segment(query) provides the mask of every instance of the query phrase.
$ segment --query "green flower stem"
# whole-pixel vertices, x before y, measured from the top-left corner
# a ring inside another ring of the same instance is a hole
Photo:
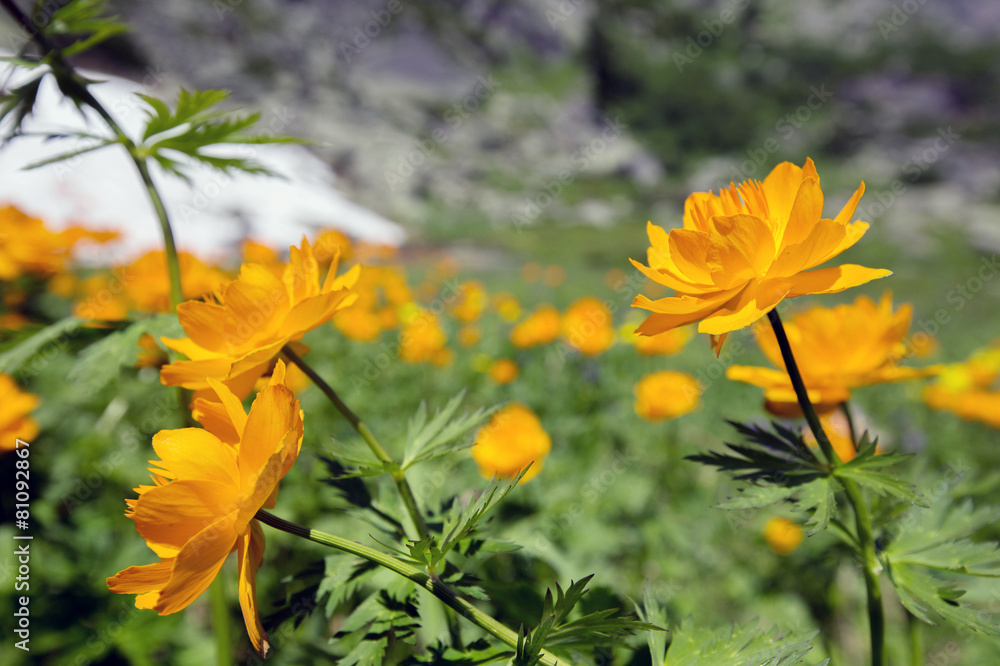
[[[55,78],[64,94],[91,107],[98,113],[115,135],[118,142],[125,147],[144,183],[160,224],[164,239],[171,293],[171,302],[174,308],[183,300],[178,257],[169,218],[161,197],[151,177],[146,160],[135,144],[110,113],[92,94],[84,81],[64,58],[61,52],[50,43],[41,29],[11,0],[0,0],[0,4],[24,29],[41,50],[44,61],[48,63]]]
[[[360,557],[392,571],[426,589],[459,615],[487,632],[511,648],[517,648],[518,634],[457,595],[452,588],[413,566],[390,555],[356,542],[290,522],[261,509],[256,514],[255,518],[272,527],[326,546]],[[540,663],[549,666],[569,666],[567,662],[542,649]]]
[[[922,622],[913,615],[907,611],[907,625],[910,642],[910,666],[924,666],[924,654]]]
[[[847,401],[840,404],[840,408],[846,419],[852,443],[857,447],[858,441],[854,419]]]
[[[286,345],[281,350],[282,355],[290,362],[300,368],[324,394],[359,434],[373,453],[391,474],[400,496],[413,523],[418,539],[423,539],[429,532],[404,473],[377,440],[369,428],[341,399],[330,385],[292,349]]]
[[[220,666],[230,666],[233,662],[230,614],[225,585],[225,577],[217,576],[210,587],[210,602],[216,645],[216,663]]]
[[[884,613],[881,588],[878,574],[881,570],[876,553],[870,513],[859,488],[852,480],[837,476],[838,481],[844,489],[854,513],[864,578],[866,585],[872,659],[872,666],[884,666]],[[834,467],[843,464],[830,442],[809,399],[807,390],[798,368],[778,312],[772,309],[767,315],[775,334],[785,366],[794,389],[800,407],[814,435],[829,463]]]

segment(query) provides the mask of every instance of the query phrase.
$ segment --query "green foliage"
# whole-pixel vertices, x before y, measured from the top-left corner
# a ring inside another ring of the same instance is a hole
[[[762,630],[751,624],[718,630],[699,629],[692,627],[689,621],[678,626],[674,631],[667,655],[667,662],[672,666],[718,666],[722,664],[729,666],[789,666],[802,663],[811,650],[816,634],[804,636],[784,635],[777,628]]]
[[[0,354],[0,372],[10,374],[16,372],[49,345],[60,348],[65,346],[67,338],[76,334],[87,320],[76,317],[68,317],[41,329],[33,335]]]
[[[488,409],[481,408],[457,417],[455,415],[465,396],[465,390],[450,399],[444,408],[438,411],[429,422],[426,403],[422,400],[416,413],[410,420],[406,438],[403,461],[401,466],[404,470],[416,464],[451,454],[467,448],[470,444],[464,440],[465,435],[485,421],[495,409]]]
[[[301,140],[290,137],[253,134],[247,133],[261,117],[259,113],[232,115],[214,108],[228,97],[228,92],[221,90],[188,91],[181,89],[174,108],[149,95],[138,95],[149,107],[147,114],[148,119],[137,150],[139,155],[153,159],[167,171],[187,180],[184,164],[175,158],[178,153],[221,171],[241,171],[249,173],[274,175],[254,160],[236,157],[222,157],[205,150],[225,145],[275,143],[301,143]]]
[[[1000,577],[1000,543],[972,540],[976,533],[1000,522],[1000,507],[993,505],[975,507],[971,500],[956,501],[949,493],[942,493],[926,508],[914,508],[894,525],[898,531],[882,555],[890,579],[901,602],[915,616],[928,623],[934,624],[943,620],[994,636],[1000,636],[1000,626],[984,611],[958,601],[967,593],[960,587],[963,577]]]
[[[913,485],[883,472],[884,468],[896,465],[907,460],[910,457],[894,453],[877,454],[877,440],[870,440],[865,432],[858,445],[858,455],[846,463],[835,468],[833,472],[834,476],[850,479],[859,485],[872,490],[881,496],[890,496],[896,499],[921,506],[927,506],[926,501]]]
[[[44,32],[49,38],[70,37],[76,40],[67,46],[63,46],[60,50],[63,57],[70,57],[81,53],[114,36],[127,32],[127,25],[117,20],[117,16],[108,16],[106,0],[73,0],[53,12],[50,20],[44,27]]]
[[[85,382],[90,389],[95,391],[103,387],[118,375],[123,367],[132,366],[138,361],[141,350],[138,343],[143,335],[150,334],[158,341],[161,336],[176,337],[183,333],[175,314],[165,314],[150,317],[136,321],[122,330],[113,332],[84,349],[79,355],[79,359],[66,378],[75,383]]]

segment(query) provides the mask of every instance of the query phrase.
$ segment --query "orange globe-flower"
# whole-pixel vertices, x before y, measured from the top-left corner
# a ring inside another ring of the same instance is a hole
[[[495,476],[512,479],[522,470],[531,465],[519,482],[524,483],[535,477],[542,469],[544,459],[551,449],[551,437],[544,429],[538,416],[527,406],[519,403],[510,403],[492,416],[489,422],[478,431],[471,454],[479,466],[481,474],[488,478]]]
[[[561,323],[562,335],[571,347],[588,356],[595,356],[606,350],[614,343],[615,337],[611,311],[602,301],[593,297],[583,297],[571,304],[564,314]]]
[[[873,384],[913,380],[933,375],[940,371],[939,365],[916,369],[896,365],[907,353],[906,336],[912,316],[912,307],[906,303],[893,313],[891,294],[887,292],[878,304],[866,297],[860,297],[852,304],[844,304],[831,308],[816,307],[797,315],[785,324],[786,333],[811,401],[819,412],[829,411],[849,399],[852,389]],[[734,365],[727,369],[727,378],[765,388],[765,404],[770,411],[783,415],[795,415],[800,413],[794,390],[784,365],[773,329],[760,323],[754,328],[760,349],[778,369]]]
[[[491,363],[487,371],[491,379],[498,384],[507,384],[514,381],[520,375],[520,370],[516,362],[511,359],[501,358]]]
[[[765,539],[772,551],[781,556],[786,556],[799,547],[805,537],[801,526],[785,518],[776,517],[768,520],[764,528],[763,534]]]
[[[13,206],[0,208],[0,280],[11,281],[23,275],[33,275],[41,277],[49,277],[65,269],[74,246],[83,239],[103,243],[118,238],[117,232],[97,232],[78,227],[72,227],[59,232],[53,232],[46,228],[42,220],[31,217]]]
[[[514,327],[510,334],[510,339],[514,346],[524,349],[552,342],[558,338],[561,325],[561,318],[558,310],[550,305],[541,305],[534,312]]]
[[[262,627],[256,600],[256,572],[262,562],[265,545],[263,533],[254,516],[260,508],[274,508],[280,479],[289,471],[299,453],[303,432],[302,414],[292,392],[284,384],[284,364],[279,360],[269,383],[258,395],[247,415],[239,399],[220,382],[208,380],[221,402],[203,422],[207,430],[194,428],[160,431],[152,441],[159,459],[151,469],[154,485],[137,487],[138,499],[129,500],[126,515],[134,521],[137,531],[161,560],[153,564],[129,567],[106,580],[112,592],[137,595],[136,608],[156,610],[162,616],[187,608],[212,582],[231,552],[238,551],[240,603],[251,642],[262,657],[269,651],[268,638]]]
[[[822,218],[823,198],[819,177],[810,158],[802,168],[787,162],[778,165],[764,180],[732,184],[717,195],[710,192],[690,194],[685,204],[682,228],[668,231],[649,222],[648,266],[632,262],[648,278],[674,290],[675,295],[655,301],[639,294],[632,305],[652,312],[638,330],[641,335],[652,335],[698,321],[698,332],[721,336],[756,322],[784,299],[805,295],[834,293],[889,275],[891,271],[848,264],[810,271],[854,245],[869,228],[867,222],[851,222],[864,188],[863,182],[833,220]]]
[[[29,415],[37,406],[39,402],[37,396],[22,391],[14,380],[6,374],[0,374],[0,453],[16,449],[16,439],[24,440],[30,442],[38,434],[39,429],[36,423]]]
[[[1000,388],[997,383],[1000,376],[1000,340],[992,346],[975,352],[965,362],[949,365],[943,369],[937,382],[925,389],[923,397],[926,404],[932,408],[950,411],[965,419],[980,421],[994,427],[1000,427]]]
[[[415,308],[408,318],[401,331],[399,339],[399,356],[404,362],[415,363],[430,362],[440,365],[447,365],[451,360],[450,350],[446,349],[447,337],[442,328],[438,317],[432,312],[421,310]]]
[[[335,257],[324,282],[320,284],[319,266],[309,242],[304,239],[301,248],[291,247],[290,260],[280,280],[262,264],[246,263],[242,265],[239,277],[219,290],[213,300],[184,302],[177,307],[179,321],[188,337],[175,339],[161,338],[166,346],[187,356],[189,360],[177,361],[161,368],[161,383],[170,386],[177,385],[192,389],[209,388],[208,379],[223,381],[241,398],[249,394],[256,380],[266,372],[284,345],[300,340],[306,332],[330,320],[333,315],[355,302],[351,289],[358,279],[359,269],[357,265],[342,276],[336,277],[337,261]]]
[[[670,371],[661,371],[644,376],[636,385],[634,389],[636,397],[635,410],[638,415],[649,421],[659,421],[675,418],[690,412],[697,406],[701,391],[697,379],[685,373]]]

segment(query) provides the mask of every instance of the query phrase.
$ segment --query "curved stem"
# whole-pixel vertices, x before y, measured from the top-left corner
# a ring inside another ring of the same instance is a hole
[[[210,602],[213,628],[216,641],[216,663],[220,666],[228,666],[233,663],[230,615],[225,585],[225,577],[217,576],[210,586]]]
[[[855,516],[857,536],[864,578],[866,585],[872,660],[872,666],[884,666],[884,614],[880,582],[878,577],[881,567],[878,561],[869,510],[858,486],[853,480],[838,476],[837,480],[844,489]],[[830,442],[809,399],[807,390],[798,368],[778,312],[772,309],[767,316],[774,330],[784,363],[801,409],[828,462],[835,468],[843,464]]]
[[[377,440],[369,428],[343,401],[331,386],[292,349],[287,345],[282,348],[281,353],[288,361],[296,365],[324,394],[359,434],[379,461],[383,463],[391,475],[416,531],[418,539],[423,539],[429,532],[404,473]]]
[[[840,408],[846,419],[851,440],[857,450],[858,442],[856,428],[852,413],[848,404],[847,401],[840,404]]]
[[[360,557],[392,571],[417,584],[430,592],[458,614],[512,648],[516,648],[517,644],[518,634],[460,597],[451,587],[409,564],[375,549],[347,539],[290,522],[261,509],[256,514],[255,518],[272,527],[326,546]],[[567,662],[542,649],[540,663],[550,666],[569,666]]]

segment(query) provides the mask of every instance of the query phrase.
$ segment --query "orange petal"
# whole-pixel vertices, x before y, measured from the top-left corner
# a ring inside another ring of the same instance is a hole
[[[163,430],[154,435],[152,445],[161,460],[153,462],[163,470],[163,476],[178,480],[206,480],[231,484],[234,487],[238,485],[239,473],[237,468],[235,451],[210,432],[196,427],[172,430]]]
[[[185,332],[194,344],[204,349],[221,352],[226,349],[226,344],[219,324],[225,316],[225,310],[221,305],[199,301],[187,301],[178,305],[177,310],[178,319]],[[187,355],[193,360],[198,358],[197,356]]]
[[[232,362],[224,358],[211,359],[194,361],[176,361],[160,369],[160,380],[163,385],[170,386],[181,386],[191,389],[202,389],[210,387],[207,382],[207,377],[224,378],[228,376]]]
[[[740,329],[750,325],[765,315],[772,309],[788,294],[790,287],[788,282],[777,280],[770,280],[762,283],[752,282],[734,299],[703,319],[698,326],[699,332],[718,335]]]
[[[757,386],[762,388],[766,388],[790,385],[790,381],[786,372],[771,368],[736,365],[732,365],[726,369],[726,376],[729,380],[742,382]]]
[[[240,505],[237,489],[229,484],[210,481],[180,480],[150,489],[141,495],[135,503],[135,512],[132,517],[138,531],[152,550],[162,557],[174,556],[198,533],[223,515],[233,511]]]
[[[113,576],[107,579],[107,585],[112,592],[126,594],[137,594],[161,590],[169,580],[174,560],[173,558],[167,558],[153,564],[129,567]]]
[[[859,186],[847,203],[843,206],[834,219],[838,224],[846,225],[852,221],[859,201],[865,191],[865,185],[862,181]]]
[[[218,397],[223,406],[229,421],[240,439],[243,434],[247,418],[247,416],[241,401],[228,386],[213,379],[208,380],[209,385]]]
[[[707,257],[710,245],[708,233],[683,229],[675,229],[669,233],[669,257],[676,268],[676,272],[686,280],[698,284],[711,284],[712,280],[707,265]]]
[[[235,547],[238,536],[234,529],[236,512],[223,516],[197,533],[188,541],[176,556],[170,580],[160,593],[159,598],[154,608],[162,615],[171,614],[184,608],[196,599],[211,583],[224,563],[228,554]]]
[[[817,175],[816,178],[807,177],[802,181],[790,210],[784,230],[780,237],[780,246],[785,247],[800,242],[808,237],[813,227],[822,217],[824,199]]]
[[[654,335],[698,320],[721,307],[741,290],[732,289],[718,292],[700,297],[681,295],[653,301],[642,295],[637,296],[632,303],[633,307],[640,307],[654,312],[635,331],[641,335]]]
[[[716,217],[711,220],[712,231],[709,235],[710,246],[706,255],[706,260],[712,272],[712,282],[723,288],[731,288],[756,276],[763,276],[774,259],[775,253],[774,239],[770,228],[766,222],[752,215],[739,214],[726,217]]]
[[[208,400],[204,398],[196,398],[192,404],[192,417],[201,424],[203,428],[227,444],[234,445],[239,442],[240,436],[237,432],[225,407],[222,403]]]
[[[270,459],[283,445],[286,434],[294,430],[301,437],[302,423],[299,413],[298,402],[291,391],[285,386],[266,386],[258,395],[251,408],[239,450],[239,463],[241,474],[241,487],[244,494],[249,494],[254,488],[258,477]],[[265,497],[272,491],[268,490]]]
[[[340,290],[308,297],[301,302],[297,303],[285,317],[281,325],[282,331],[287,335],[311,330],[327,322],[339,310],[349,305],[348,299],[352,302],[357,298],[356,294],[351,294],[345,290]]]
[[[262,626],[256,599],[256,572],[262,562],[265,546],[264,534],[257,520],[252,520],[247,531],[241,536],[238,542],[239,580],[239,599],[249,637],[260,658],[266,658],[270,648],[268,637]]]
[[[775,167],[764,180],[762,186],[766,196],[770,212],[773,219],[788,219],[796,196],[803,179],[803,169],[790,162],[783,162]]]
[[[892,271],[881,269],[873,269],[850,264],[800,273],[787,279],[793,286],[788,295],[789,298],[809,294],[824,294],[840,292],[849,288],[891,275]]]

